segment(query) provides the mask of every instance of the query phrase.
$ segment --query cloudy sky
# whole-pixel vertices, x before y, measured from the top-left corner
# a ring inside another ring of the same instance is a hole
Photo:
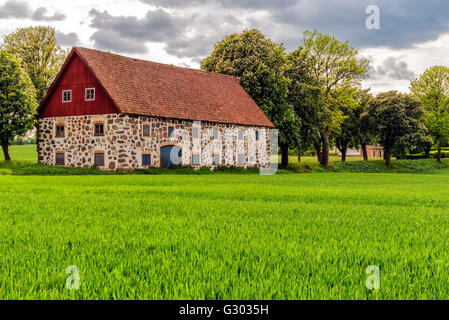
[[[6,34],[18,27],[33,25],[50,25],[55,27],[60,44],[67,47],[74,45],[100,49],[149,60],[194,68],[199,68],[199,62],[213,50],[213,45],[226,35],[249,28],[257,28],[274,41],[284,44],[288,52],[294,49],[300,44],[303,31],[309,29],[331,34],[341,40],[348,40],[351,45],[359,49],[360,55],[370,59],[373,67],[370,80],[364,82],[364,87],[371,87],[374,93],[394,89],[406,92],[411,79],[432,65],[449,65],[449,3],[445,0],[254,0],[129,0],[125,1],[111,0],[85,0],[67,1],[45,0],[0,0],[0,35]],[[365,9],[371,5],[377,6],[380,11],[380,29],[367,29],[365,23],[368,16]]]

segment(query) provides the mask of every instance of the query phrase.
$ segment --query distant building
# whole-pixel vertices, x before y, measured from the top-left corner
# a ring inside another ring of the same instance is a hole
[[[371,145],[367,145],[366,150],[367,148],[367,153],[369,158],[383,158],[384,156],[384,151],[382,147],[381,146]],[[346,155],[349,157],[354,156],[352,157],[356,157],[363,156],[363,152],[362,149],[348,149]],[[339,155],[340,156],[342,155],[338,148],[334,147],[333,151]]]
[[[215,167],[220,166],[270,167],[270,129],[274,126],[234,77],[150,62],[84,48],[74,48],[38,109],[39,121],[38,143],[39,147],[39,162],[50,165],[85,167],[96,165],[100,168],[130,170],[152,166],[171,167],[183,165]]]

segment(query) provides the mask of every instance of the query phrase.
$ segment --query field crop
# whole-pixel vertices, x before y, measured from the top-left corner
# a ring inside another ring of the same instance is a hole
[[[417,174],[312,173],[270,176],[244,175],[72,176],[0,176],[0,299],[284,299],[447,299],[449,295],[449,218],[449,170],[442,170]],[[380,269],[380,290],[369,291],[366,287],[366,267],[374,265]],[[66,267],[76,265],[81,277],[79,290],[68,290],[65,285],[67,277]]]
[[[447,299],[449,295],[449,183],[449,169],[402,174],[385,172],[380,162],[334,165],[340,170],[375,170],[383,173],[317,172],[308,174],[281,174],[274,176],[260,176],[256,174],[154,175],[51,176],[51,167],[42,167],[24,162],[3,166],[0,179],[0,299]],[[435,166],[435,161],[395,161],[398,170],[421,170]],[[368,265],[380,269],[380,290],[369,290],[366,286]],[[10,151],[19,160],[33,160],[34,146],[16,146]],[[79,270],[79,289],[68,289],[65,282],[75,275],[72,270]],[[31,176],[10,176],[15,172],[24,173]],[[61,173],[75,174],[79,172],[67,170]]]

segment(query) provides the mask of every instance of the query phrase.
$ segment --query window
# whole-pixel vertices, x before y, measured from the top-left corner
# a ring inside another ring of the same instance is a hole
[[[151,164],[151,155],[149,154],[142,154],[142,165],[145,166],[150,166]]]
[[[244,160],[245,158],[243,154],[239,154],[238,157],[238,164],[244,164]]]
[[[56,135],[55,133],[56,138],[63,138],[65,135],[64,125],[60,124],[62,125],[56,125]]]
[[[218,129],[213,129],[213,137],[214,139],[218,139]]]
[[[192,132],[193,138],[197,139],[198,137],[199,139],[199,129],[196,127],[194,127]]]
[[[218,165],[220,164],[220,159],[218,154],[214,154],[213,157],[213,164]]]
[[[256,140],[257,142],[259,139],[259,131],[257,131],[255,132]]]
[[[102,123],[95,123],[95,130],[94,135],[97,136],[104,136],[104,124]]]
[[[56,155],[56,160],[55,164],[58,165],[64,166],[65,164],[65,156],[64,152],[57,152]]]
[[[171,139],[172,138],[175,136],[174,131],[175,131],[175,127],[173,126],[169,126],[168,129],[168,135]]]
[[[239,140],[243,140],[243,131],[241,130],[239,130],[238,134],[238,138]]]
[[[143,136],[145,137],[149,137],[150,135],[150,125],[146,124],[144,124],[143,127]]]
[[[88,88],[86,89],[85,90],[85,100],[88,101],[94,101],[95,99],[95,88]]]
[[[72,91],[70,90],[65,90],[63,91],[62,92],[62,101],[63,103],[70,102],[71,102],[71,97]]]
[[[104,153],[102,152],[96,152],[94,156],[94,162],[95,166],[99,167],[104,166]]]
[[[192,159],[192,164],[195,165],[200,165],[200,159],[199,154],[193,154]]]

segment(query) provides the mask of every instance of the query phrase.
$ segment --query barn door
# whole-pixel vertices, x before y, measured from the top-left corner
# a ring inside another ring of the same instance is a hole
[[[181,164],[181,159],[182,155],[181,148],[177,146],[173,145],[166,145],[168,146],[163,146],[160,151],[161,157],[161,167],[171,169],[169,168],[174,168],[180,166]]]

